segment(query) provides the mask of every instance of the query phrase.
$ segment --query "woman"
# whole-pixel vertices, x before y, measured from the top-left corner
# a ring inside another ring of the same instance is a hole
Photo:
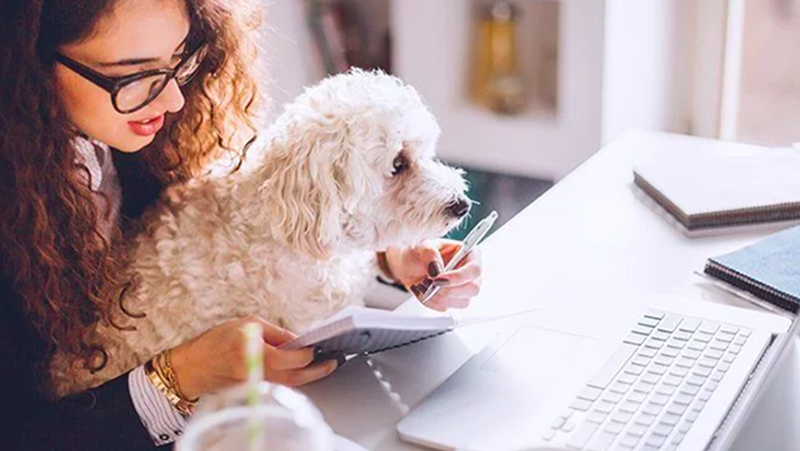
[[[293,335],[258,318],[238,319],[222,324],[102,386],[56,401],[47,395],[53,350],[66,350],[90,369],[113,357],[92,336],[93,326],[125,310],[118,300],[125,255],[120,245],[126,225],[156,199],[164,186],[191,178],[210,160],[226,154],[239,159],[254,136],[258,93],[252,69],[257,14],[241,0],[3,0],[0,6],[0,356],[4,370],[0,387],[0,436],[6,449],[141,450],[172,443],[185,426],[186,405],[204,394],[223,389],[244,379],[242,324],[250,320],[264,324],[265,372],[270,381],[297,386],[325,377],[336,369],[337,361],[315,363],[312,349],[285,351],[276,348]],[[454,254],[459,245],[443,241],[412,248],[392,249],[378,256],[386,275],[418,293],[434,279],[443,287],[428,305],[439,310],[466,306],[479,289],[480,263],[471,255],[455,272],[441,274],[442,262]]]

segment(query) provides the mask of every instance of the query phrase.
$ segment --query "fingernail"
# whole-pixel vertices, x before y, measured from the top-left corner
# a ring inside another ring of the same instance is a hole
[[[420,284],[421,287],[427,290],[433,283],[433,280],[429,278],[425,278]]]
[[[428,268],[428,272],[431,277],[434,278],[441,274],[443,270],[442,264],[437,261],[433,261],[429,263]]]
[[[341,353],[339,353],[336,358],[337,364],[337,369],[347,362],[346,358],[343,352]]]
[[[450,280],[442,278],[437,278],[439,279],[434,279],[432,283],[435,286],[445,286],[451,283]]]

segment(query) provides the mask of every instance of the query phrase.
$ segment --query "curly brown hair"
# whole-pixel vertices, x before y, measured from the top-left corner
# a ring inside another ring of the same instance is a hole
[[[3,273],[10,275],[22,300],[22,306],[51,353],[59,349],[76,356],[90,357],[103,347],[92,341],[92,331],[99,320],[108,320],[121,309],[119,291],[124,284],[124,256],[101,234],[98,225],[99,212],[76,162],[75,132],[69,125],[53,79],[53,51],[59,46],[87,39],[97,22],[114,8],[116,0],[9,0],[0,5],[0,199],[0,261],[4,262]],[[163,131],[141,153],[152,173],[167,184],[183,181],[198,173],[209,161],[225,153],[241,161],[247,147],[255,139],[259,91],[253,71],[259,15],[257,6],[238,0],[187,0],[193,36],[208,43],[208,55],[192,83],[184,87],[185,107],[169,118]],[[111,236],[118,239],[122,234],[116,229]]]

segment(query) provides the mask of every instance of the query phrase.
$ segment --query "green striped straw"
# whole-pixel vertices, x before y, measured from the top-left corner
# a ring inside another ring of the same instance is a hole
[[[264,379],[263,348],[263,328],[261,324],[257,323],[247,323],[244,328],[246,339],[246,357],[247,379],[248,388],[247,401],[247,405],[254,408],[262,403],[261,397],[259,389],[259,385]],[[248,437],[249,447],[251,451],[261,451],[265,450],[265,438],[263,429],[257,420],[253,418],[248,427]]]

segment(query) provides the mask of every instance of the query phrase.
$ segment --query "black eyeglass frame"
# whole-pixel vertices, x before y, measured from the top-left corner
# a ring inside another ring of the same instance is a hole
[[[198,69],[205,55],[200,52],[205,52],[207,45],[202,43],[193,51],[185,52],[178,64],[173,68],[156,69],[139,72],[121,77],[108,77],[77,61],[59,52],[55,52],[54,59],[76,73],[109,93],[115,110],[122,114],[130,114],[147,106],[160,95],[173,78],[182,86],[186,85],[197,72],[197,68],[185,81],[179,81],[176,76],[183,66],[196,55],[201,55],[198,64]],[[117,100],[117,95],[123,88],[132,83],[156,75],[166,75],[166,82],[146,100],[138,106],[125,110],[118,107]]]

